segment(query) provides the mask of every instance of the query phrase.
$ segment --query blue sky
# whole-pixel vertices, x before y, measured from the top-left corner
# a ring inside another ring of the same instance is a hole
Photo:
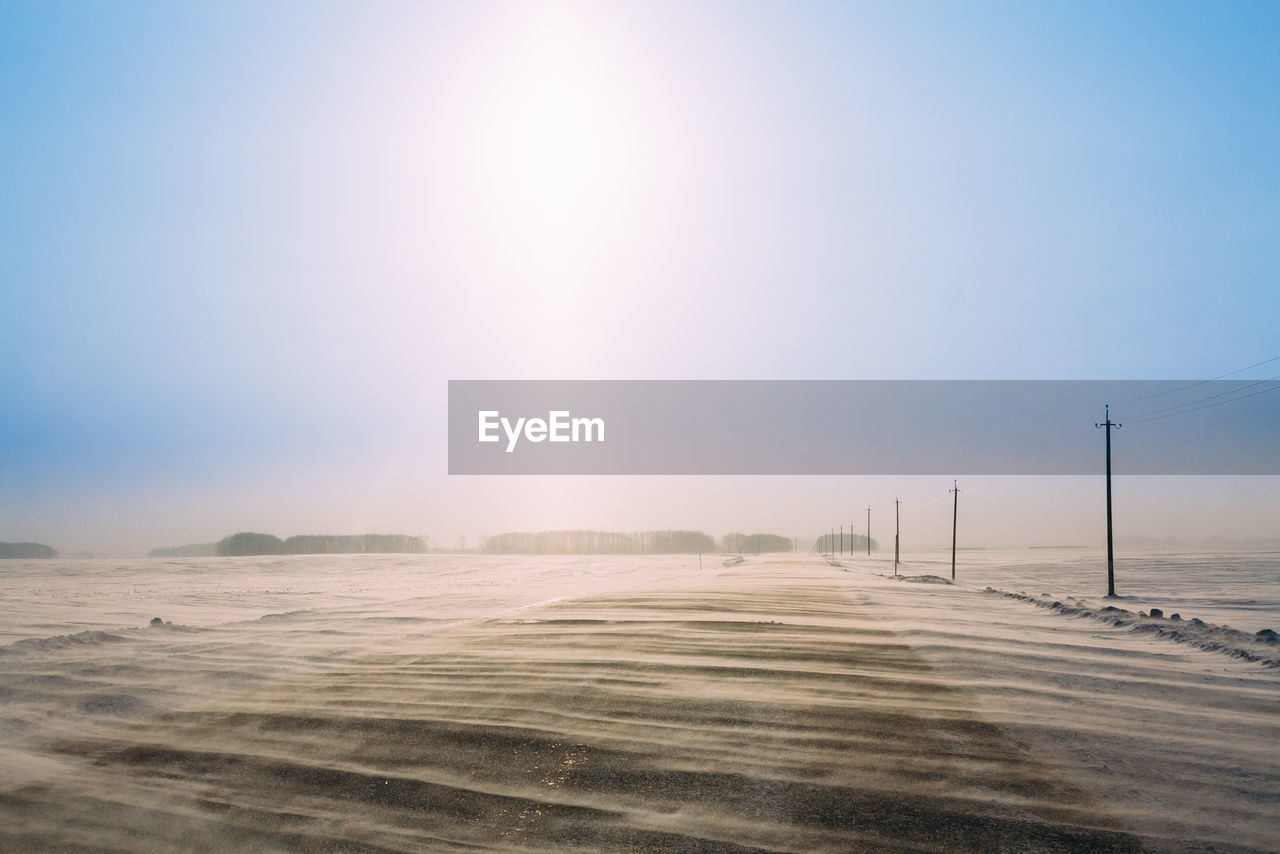
[[[0,3],[0,420],[0,539],[42,539],[61,547],[132,548],[217,537],[241,526],[287,533],[373,527],[454,537],[487,526],[682,524],[734,528],[839,485],[703,481],[678,487],[693,498],[650,513],[664,483],[449,479],[445,473],[445,390],[449,378],[1205,378],[1280,355],[1280,51],[1280,7],[1273,3],[557,3]],[[1276,500],[1276,487],[1252,485],[1245,515]]]

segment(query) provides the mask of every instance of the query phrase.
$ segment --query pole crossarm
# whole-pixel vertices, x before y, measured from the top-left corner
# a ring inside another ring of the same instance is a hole
[[[1095,428],[1100,429],[1105,427],[1108,428],[1118,428],[1122,427],[1122,424],[1116,422],[1112,422],[1109,417],[1109,403],[1106,407],[1105,422],[1095,422]]]

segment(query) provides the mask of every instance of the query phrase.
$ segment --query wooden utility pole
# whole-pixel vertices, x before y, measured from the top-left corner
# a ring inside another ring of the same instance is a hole
[[[867,553],[869,557],[871,553],[870,519],[871,515],[871,509],[868,505],[867,512]]]
[[[894,574],[897,575],[899,562],[900,548],[900,500],[895,497],[895,553]]]
[[[1110,434],[1112,428],[1120,428],[1122,424],[1111,422],[1109,415],[1109,403],[1105,410],[1105,421],[1101,423],[1095,423],[1095,428],[1105,428],[1106,442],[1106,499],[1107,533],[1108,589],[1108,596],[1115,597],[1114,574],[1114,564],[1111,481],[1111,447]]]
[[[956,542],[958,502],[958,485],[953,481],[953,511],[953,532],[951,578],[954,581],[956,577]]]
[[[839,547],[839,551],[842,557],[843,553],[844,527],[840,525]]]

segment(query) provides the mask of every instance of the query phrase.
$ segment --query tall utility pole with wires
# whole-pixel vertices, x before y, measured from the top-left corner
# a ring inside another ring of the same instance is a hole
[[[895,556],[894,571],[895,577],[898,573],[900,550],[900,500],[895,497]]]
[[[870,556],[871,552],[870,520],[871,514],[871,509],[868,505],[867,512],[867,555]]]
[[[1106,500],[1107,534],[1108,590],[1108,596],[1115,597],[1112,507],[1111,468],[1111,444],[1110,435],[1112,428],[1120,428],[1122,424],[1111,422],[1109,415],[1109,403],[1105,410],[1105,421],[1101,423],[1095,423],[1095,428],[1106,430]]]
[[[953,493],[953,533],[952,554],[951,577],[953,582],[956,577],[956,556],[958,500],[958,484],[953,480],[953,490],[949,491]]]

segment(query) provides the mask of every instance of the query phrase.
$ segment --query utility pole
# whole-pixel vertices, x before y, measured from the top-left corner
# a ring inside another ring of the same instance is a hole
[[[868,505],[867,512],[867,555],[870,556],[871,552],[870,520],[871,514],[871,509]]]
[[[894,574],[897,575],[898,571],[900,547],[900,500],[895,497],[895,555]]]
[[[844,526],[843,528],[843,524],[840,528],[839,545],[839,550],[842,557],[843,554]]]
[[[953,481],[953,511],[953,532],[952,555],[952,571],[951,576],[953,582],[956,577],[956,543],[958,500],[958,485]]]
[[[1095,423],[1095,428],[1105,428],[1106,442],[1106,496],[1107,530],[1108,580],[1108,596],[1115,597],[1112,509],[1111,472],[1111,447],[1110,434],[1112,428],[1121,428],[1121,424],[1111,422],[1109,415],[1109,403],[1104,411],[1106,420],[1102,423]]]

